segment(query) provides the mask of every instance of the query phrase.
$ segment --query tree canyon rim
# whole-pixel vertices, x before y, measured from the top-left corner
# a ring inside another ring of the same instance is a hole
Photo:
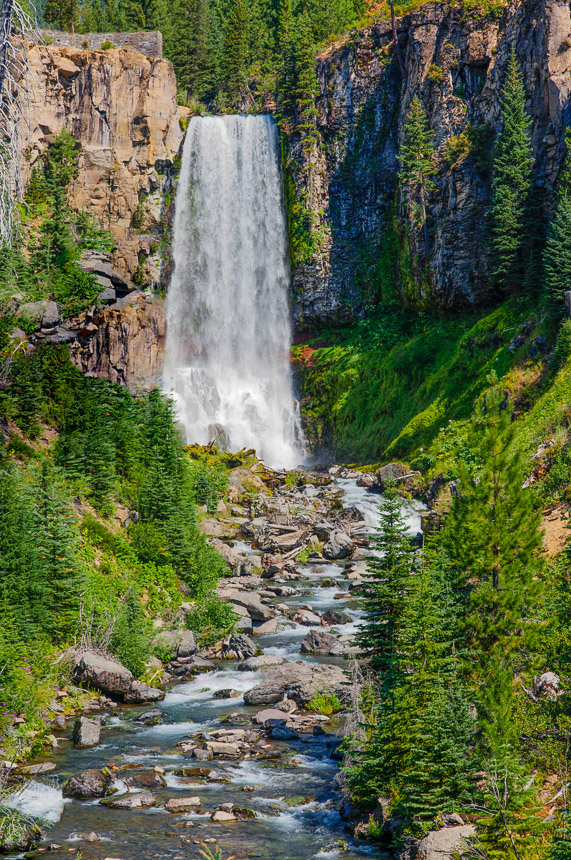
[[[275,122],[271,116],[228,116],[191,118],[183,152],[174,223],[174,271],[168,298],[164,386],[172,391],[188,442],[208,443],[212,437],[213,424],[223,426],[233,450],[252,447],[272,465],[292,468],[303,458],[303,439],[289,364],[290,326],[288,241],[279,158],[279,140]]]

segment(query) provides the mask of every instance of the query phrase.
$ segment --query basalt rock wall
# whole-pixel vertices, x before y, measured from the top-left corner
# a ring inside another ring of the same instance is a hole
[[[399,71],[390,25],[385,23],[362,30],[318,58],[319,97],[317,101],[321,142],[310,181],[311,205],[320,238],[315,256],[294,272],[295,318],[299,329],[347,321],[364,314],[377,299],[382,267],[391,266],[398,251],[389,231],[399,233],[401,261],[399,289],[405,302],[453,310],[479,305],[493,298],[485,219],[491,192],[490,158],[493,141],[499,127],[502,85],[510,52],[515,50],[523,72],[535,159],[535,179],[546,216],[552,206],[555,183],[564,153],[564,129],[571,119],[571,20],[569,4],[555,0],[530,0],[506,6],[500,17],[470,18],[459,7],[432,3],[397,21],[398,39],[405,67],[404,78]],[[423,100],[438,152],[438,169],[428,203],[430,250],[426,261],[410,216],[402,206],[397,190],[398,158],[406,115],[415,93]],[[461,154],[457,161],[450,157],[450,139],[465,133],[469,125],[477,130],[478,144],[470,155]]]

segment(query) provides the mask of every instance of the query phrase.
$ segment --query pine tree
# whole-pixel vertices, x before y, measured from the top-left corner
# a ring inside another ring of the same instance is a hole
[[[370,668],[379,674],[382,698],[395,686],[403,671],[397,644],[408,591],[411,581],[412,551],[406,536],[406,527],[401,513],[399,497],[394,490],[388,489],[383,507],[379,508],[380,523],[372,544],[375,553],[368,558],[366,579],[359,592],[360,605],[365,614],[363,624],[355,638],[362,656],[369,661]]]
[[[403,781],[403,807],[408,818],[423,825],[429,825],[439,813],[457,811],[471,800],[474,792],[474,766],[471,760],[474,723],[464,691],[457,679],[448,679],[435,684],[430,691],[428,699],[417,701],[415,728],[412,738],[410,764]]]
[[[404,138],[399,159],[401,164],[399,174],[399,180],[408,190],[408,203],[413,213],[414,221],[422,225],[424,239],[425,255],[429,254],[429,240],[426,213],[427,194],[435,186],[430,177],[437,172],[435,161],[435,152],[433,142],[434,132],[429,128],[425,110],[418,96],[415,95],[410,105],[404,127]]]
[[[522,281],[524,256],[524,231],[532,179],[532,158],[529,132],[530,120],[525,110],[526,95],[515,53],[513,50],[508,63],[507,75],[502,94],[502,128],[494,150],[493,167],[494,175],[492,193],[492,242],[494,274],[503,292],[520,286]]]
[[[565,313],[564,292],[571,290],[571,134],[570,130],[566,130],[565,141],[567,150],[565,159],[559,179],[557,199],[544,250],[545,290],[550,312],[554,319],[560,319]]]
[[[239,105],[245,94],[248,82],[248,18],[244,0],[235,0],[233,11],[227,23],[226,27],[224,61],[224,81],[226,90],[233,103]]]
[[[44,590],[44,618],[43,627],[55,641],[64,641],[74,629],[74,620],[79,601],[81,570],[78,554],[78,535],[77,524],[63,491],[59,484],[58,474],[46,460],[40,467],[34,492],[36,500],[36,510],[35,514],[37,558],[36,575]]]
[[[306,157],[306,168],[311,167],[311,154],[317,140],[316,120],[318,115],[315,105],[315,101],[318,91],[316,71],[315,47],[311,30],[309,16],[305,13],[296,21],[293,49],[294,73],[295,79],[294,94],[297,129],[301,138],[303,151]]]
[[[209,0],[178,0],[174,8],[173,24],[167,36],[165,49],[175,67],[178,85],[184,89],[187,101],[194,99],[200,100],[212,94],[215,86],[214,61],[211,40],[212,17]]]

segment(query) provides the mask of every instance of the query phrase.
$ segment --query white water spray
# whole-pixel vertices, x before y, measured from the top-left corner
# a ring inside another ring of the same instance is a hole
[[[278,134],[274,121],[270,116],[192,118],[185,139],[176,205],[173,249],[175,266],[168,298],[164,386],[173,392],[188,442],[209,443],[218,425],[225,429],[232,451],[252,446],[269,465],[292,468],[302,460],[303,444],[298,413],[293,395],[289,356],[290,344],[288,238],[281,183]]]

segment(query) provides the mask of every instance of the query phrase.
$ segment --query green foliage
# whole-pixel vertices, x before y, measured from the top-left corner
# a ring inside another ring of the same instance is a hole
[[[318,693],[312,697],[307,706],[310,711],[324,715],[331,715],[343,709],[338,698],[335,694],[328,693]]]
[[[525,110],[526,97],[519,66],[513,50],[508,63],[507,75],[502,94],[502,127],[495,146],[493,159],[492,218],[492,243],[494,274],[501,289],[506,292],[520,286],[523,278],[526,234],[526,216],[531,188],[532,158],[529,128],[531,121]]]
[[[407,204],[414,224],[422,226],[424,235],[425,253],[428,254],[429,246],[426,219],[426,209],[427,195],[435,185],[429,178],[437,172],[435,161],[435,153],[433,141],[434,133],[429,127],[425,110],[418,96],[415,94],[408,111],[404,128],[404,138],[399,158],[400,162],[399,181],[407,189]]]
[[[191,612],[187,614],[187,622],[190,629],[197,634],[202,645],[207,646],[217,641],[231,632],[236,622],[238,617],[234,612],[230,604],[221,600],[215,595],[210,594],[197,601]]]
[[[217,504],[223,495],[228,483],[227,471],[222,465],[214,466],[210,466],[205,463],[197,462],[199,463],[192,463],[189,470],[189,484],[197,505],[205,505],[210,513],[215,513]]]
[[[442,68],[436,64],[432,63],[427,72],[427,76],[430,81],[437,84],[442,82],[444,79],[444,72]]]

